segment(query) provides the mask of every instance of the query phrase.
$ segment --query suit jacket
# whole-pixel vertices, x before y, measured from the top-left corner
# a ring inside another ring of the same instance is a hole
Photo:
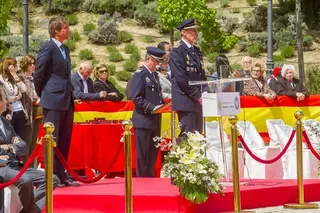
[[[251,80],[244,81],[244,84],[243,95],[252,96],[264,97],[262,96],[265,94],[270,94],[274,96],[276,96],[276,93],[272,90],[271,90],[269,86],[263,78],[259,80],[262,85],[262,87],[261,89],[255,79],[252,78]]]
[[[94,88],[96,92],[107,91],[105,92],[110,93],[114,92],[118,95],[117,97],[112,95],[107,95],[105,99],[103,100],[109,100],[114,102],[118,102],[122,100],[123,98],[123,94],[119,92],[117,88],[110,82],[108,80],[105,82],[102,81],[98,79],[94,82]]]
[[[193,86],[189,85],[188,81],[195,81],[206,80],[205,73],[203,66],[203,61],[201,53],[199,48],[195,47],[194,53],[182,40],[179,46],[172,49],[170,56],[169,62],[169,66],[171,71],[172,89],[172,106],[173,110],[186,111],[201,111],[202,109],[201,105],[198,103],[198,99],[201,97],[203,90],[201,85]]]
[[[0,155],[8,155],[9,157],[8,161],[8,165],[20,164],[20,156],[22,156],[26,154],[28,149],[26,144],[17,134],[14,130],[11,124],[8,120],[1,116],[0,118],[3,124],[4,129],[4,133],[0,128],[0,145],[8,144],[12,147],[13,151],[14,152],[7,150],[0,148]],[[16,137],[20,140],[17,141],[19,142],[13,143],[13,138]]]
[[[130,90],[130,95],[135,105],[135,109],[133,113],[132,119],[133,125],[136,128],[154,129],[160,127],[160,114],[152,114],[152,112],[156,106],[164,103],[162,96],[161,88],[158,77],[156,72],[154,72],[154,76],[144,65],[143,67],[135,72],[132,78]]]
[[[40,50],[37,57],[37,66],[35,71],[34,80],[35,89],[39,97],[41,97],[40,105],[44,108],[59,111],[66,111],[71,103],[73,106],[73,89],[70,77],[71,73],[71,65],[69,53],[69,49],[65,46],[66,59],[65,60],[59,48],[51,38],[50,40],[43,45]]]
[[[78,72],[75,72],[71,77],[72,84],[74,89],[73,92],[74,96],[76,99],[87,100],[97,100],[101,99],[99,93],[95,92],[92,79],[89,76],[87,79],[88,93],[84,93],[84,86],[83,81],[81,77]]]
[[[171,81],[168,77],[164,75],[160,72],[158,72],[159,79],[162,91],[162,94],[163,98],[170,98],[171,100],[171,94],[172,86]]]
[[[283,95],[292,97],[296,97],[296,93],[301,92],[299,93],[303,93],[306,96],[308,96],[308,92],[306,88],[305,88],[303,84],[301,90],[299,87],[299,80],[295,78],[293,78],[293,87],[290,82],[289,82],[284,78],[278,78],[278,80],[276,86],[276,91],[277,95]]]

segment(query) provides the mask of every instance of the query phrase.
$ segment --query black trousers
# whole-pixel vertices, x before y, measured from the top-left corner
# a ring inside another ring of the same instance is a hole
[[[178,111],[177,113],[179,121],[180,127],[181,133],[180,131],[179,138],[181,138],[182,137],[184,133],[198,131],[201,135],[203,128],[203,117],[202,110],[200,111]]]
[[[20,110],[20,111],[13,112],[11,123],[16,133],[22,138],[24,138],[24,134],[25,120],[25,115],[23,111],[24,110]]]
[[[55,125],[55,129],[53,133],[54,139],[61,153],[66,161],[67,161],[68,157],[71,140],[71,136],[72,132],[73,124],[74,109],[72,105],[70,105],[68,109],[65,111],[56,111],[47,109],[43,109],[45,118],[45,122],[51,122]],[[56,156],[54,158],[54,172],[62,182],[66,181],[68,178],[64,168]]]
[[[158,148],[156,148],[156,142],[152,139],[156,136],[160,136],[160,128],[152,129],[135,128],[134,130],[136,149],[136,173],[137,177],[154,177],[155,175],[155,165],[158,153]]]

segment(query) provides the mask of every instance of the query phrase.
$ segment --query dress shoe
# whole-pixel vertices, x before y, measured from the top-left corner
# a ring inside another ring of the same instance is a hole
[[[62,188],[66,187],[66,185],[62,183],[59,183],[57,186],[57,188]]]
[[[66,181],[61,181],[61,183],[65,185],[67,187],[78,187],[81,185],[79,183],[71,181],[72,180],[64,180]]]

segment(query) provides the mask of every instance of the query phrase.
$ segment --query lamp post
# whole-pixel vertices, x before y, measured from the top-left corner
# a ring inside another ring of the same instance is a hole
[[[28,38],[29,34],[28,29],[29,28],[28,25],[28,0],[23,0],[23,51],[24,55],[28,54],[29,44]]]
[[[268,37],[267,42],[267,59],[266,63],[267,67],[267,77],[271,75],[272,75],[273,67],[274,67],[273,56],[273,41],[272,24],[272,0],[268,0],[268,4],[267,9],[268,13],[267,20],[267,28],[268,32],[267,33]]]

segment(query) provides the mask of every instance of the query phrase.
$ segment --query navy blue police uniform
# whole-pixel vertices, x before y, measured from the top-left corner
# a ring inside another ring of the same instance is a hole
[[[135,105],[135,109],[133,113],[132,120],[134,128],[135,141],[136,145],[136,175],[139,177],[155,177],[154,169],[158,152],[158,148],[156,148],[156,144],[153,138],[160,135],[160,123],[161,119],[160,114],[152,114],[155,107],[164,103],[163,97],[162,96],[160,83],[156,72],[152,72],[144,65],[135,72],[132,78],[130,88],[130,96]],[[163,50],[152,47],[147,47],[147,53],[148,55],[160,61],[165,53]]]
[[[179,136],[180,138],[184,132],[192,132],[197,131],[202,133],[203,125],[203,118],[202,107],[199,101],[201,97],[204,87],[200,85],[189,85],[188,81],[195,81],[206,80],[203,61],[202,55],[200,49],[193,45],[187,44],[185,41],[181,40],[180,44],[172,49],[169,61],[169,66],[171,70],[172,88],[172,109],[177,112],[181,132]],[[198,27],[195,19],[189,19],[182,22],[177,29],[180,30],[194,28]]]

